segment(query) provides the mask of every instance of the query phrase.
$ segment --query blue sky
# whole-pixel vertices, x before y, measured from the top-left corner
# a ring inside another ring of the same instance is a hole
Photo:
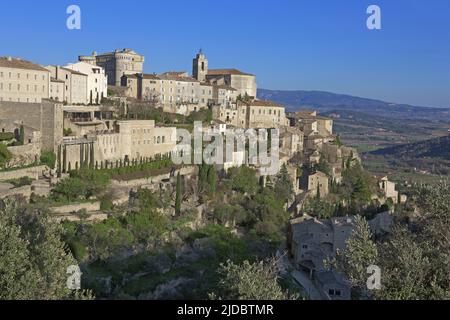
[[[450,107],[450,1],[446,0],[307,0],[231,0],[225,1],[203,0],[130,0],[125,1],[103,0],[39,0],[17,0],[2,4],[0,12],[0,54],[20,57],[44,64],[63,64],[76,61],[78,54],[89,54],[93,51],[103,52],[126,47],[132,48],[146,56],[145,72],[158,72],[173,70],[191,70],[191,60],[200,47],[204,49],[212,68],[233,67],[257,74],[259,88],[284,89],[324,90],[417,105]],[[71,4],[80,5],[82,12],[82,30],[72,32],[66,28],[66,7]],[[366,9],[371,4],[380,5],[382,12],[382,30],[372,32],[366,28]]]

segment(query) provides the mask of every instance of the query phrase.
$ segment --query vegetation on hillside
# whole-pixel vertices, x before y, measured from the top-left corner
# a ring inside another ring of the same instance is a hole
[[[415,215],[413,211],[402,213],[409,216],[409,219],[398,220],[396,225],[388,236],[375,243],[369,229],[368,224],[361,217],[357,222],[355,230],[347,243],[347,248],[339,254],[334,266],[345,273],[351,281],[358,294],[363,293],[377,299],[398,300],[411,300],[450,299],[450,212],[450,185],[447,180],[433,186],[424,185],[415,188],[414,206],[419,206],[419,215],[414,218],[414,222],[410,220]],[[365,289],[367,276],[366,269],[370,265],[377,265],[381,270],[382,289],[368,294]]]
[[[77,265],[76,261],[68,251],[65,244],[61,241],[62,229],[58,223],[49,219],[45,210],[20,207],[18,201],[6,200],[0,202],[0,299],[11,300],[32,300],[36,299],[43,300],[70,299],[88,299],[93,296],[88,292],[69,290],[67,286],[67,270],[69,266]]]

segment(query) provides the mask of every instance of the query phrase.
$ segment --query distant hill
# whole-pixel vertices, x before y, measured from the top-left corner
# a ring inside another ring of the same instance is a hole
[[[358,111],[379,116],[383,116],[391,118],[404,119],[408,118],[415,119],[423,119],[438,120],[450,122],[450,109],[446,108],[432,108],[390,103],[379,100],[370,99],[341,94],[319,91],[305,91],[303,90],[291,91],[258,89],[258,99],[272,100],[286,106],[288,111],[295,111],[299,109],[312,108],[322,112],[326,111],[330,111],[334,109],[345,110]]]
[[[369,154],[375,155],[379,155],[398,158],[400,159],[405,158],[412,159],[437,158],[450,161],[450,136],[446,136],[424,141],[401,145],[391,147],[374,151]]]

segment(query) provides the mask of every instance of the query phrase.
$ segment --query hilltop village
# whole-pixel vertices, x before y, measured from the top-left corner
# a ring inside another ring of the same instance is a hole
[[[333,120],[319,115],[313,109],[290,112],[276,102],[257,99],[256,75],[236,69],[214,69],[202,51],[193,58],[192,72],[170,71],[159,74],[143,72],[145,58],[129,48],[107,53],[79,56],[78,61],[64,66],[53,65],[45,66],[14,57],[0,57],[0,199],[15,198],[31,205],[44,205],[53,218],[61,222],[67,230],[67,241],[76,259],[86,267],[87,284],[100,297],[135,297],[152,299],[186,297],[183,293],[192,289],[201,298],[207,289],[198,284],[199,278],[208,277],[207,267],[186,271],[209,260],[220,263],[249,249],[251,255],[264,257],[282,246],[287,253],[285,264],[294,267],[293,278],[307,294],[326,299],[350,299],[350,286],[341,273],[326,268],[323,261],[334,256],[337,250],[343,249],[354,227],[356,214],[366,214],[373,233],[379,238],[390,232],[394,207],[408,201],[387,177],[373,177],[364,170],[357,150],[343,145],[333,130]],[[234,151],[231,158],[218,165],[175,165],[171,159],[178,142],[177,129],[193,130],[194,121],[202,121],[205,131],[223,135],[234,129],[275,129],[279,137],[280,170],[274,175],[261,174],[257,165],[249,165],[245,151]],[[153,250],[134,275],[124,261],[131,258],[140,259],[148,250]],[[230,237],[236,242],[229,246],[216,244]],[[240,250],[242,238],[255,247]],[[172,245],[173,254],[161,253]],[[97,274],[99,260],[105,269]],[[138,220],[145,224],[136,226]]]

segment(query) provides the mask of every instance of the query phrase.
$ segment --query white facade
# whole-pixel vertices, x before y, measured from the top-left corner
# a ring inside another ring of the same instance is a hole
[[[69,64],[66,68],[82,73],[87,75],[87,92],[86,101],[91,104],[100,104],[102,99],[107,97],[107,77],[103,68],[98,66],[94,66],[91,64],[84,62],[79,62],[74,64]]]
[[[69,104],[88,104],[89,102],[87,98],[87,87],[88,77],[86,74],[70,69],[64,67],[56,66],[49,66],[45,67],[51,72],[51,75],[54,79],[64,81],[64,94],[65,96],[63,101]]]

